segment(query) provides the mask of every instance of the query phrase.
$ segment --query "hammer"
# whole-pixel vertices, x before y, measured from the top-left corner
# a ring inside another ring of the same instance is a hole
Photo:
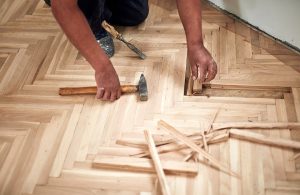
[[[142,74],[140,77],[138,85],[123,85],[121,86],[121,90],[122,94],[134,93],[139,92],[139,96],[141,101],[146,101],[148,100],[148,96],[147,83],[144,75]],[[76,95],[95,95],[97,92],[97,87],[95,86],[91,87],[78,87],[74,88],[70,87],[66,88],[60,88],[59,91],[59,95],[63,96]]]

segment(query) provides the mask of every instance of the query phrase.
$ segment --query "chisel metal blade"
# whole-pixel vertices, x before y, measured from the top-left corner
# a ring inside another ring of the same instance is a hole
[[[127,45],[128,49],[129,48],[137,54],[140,58],[144,60],[146,57],[146,56],[142,51],[132,44],[126,41],[123,37],[124,36],[119,36],[118,39]]]
[[[142,51],[132,44],[125,40],[122,34],[121,34],[117,31],[116,31],[114,27],[109,24],[104,20],[101,25],[102,25],[103,28],[108,32],[115,38],[121,41],[126,44],[128,48],[129,48],[139,56],[139,58],[143,59],[143,61],[146,57],[146,56]]]

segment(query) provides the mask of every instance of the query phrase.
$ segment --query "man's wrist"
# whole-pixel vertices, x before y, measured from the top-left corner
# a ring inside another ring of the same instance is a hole
[[[96,73],[97,72],[103,72],[107,69],[110,68],[108,67],[113,65],[111,64],[110,60],[104,60],[99,62],[98,62],[94,64],[93,63],[93,67]]]
[[[198,41],[195,41],[187,42],[187,46],[189,50],[195,48],[204,47],[203,42],[202,40]]]

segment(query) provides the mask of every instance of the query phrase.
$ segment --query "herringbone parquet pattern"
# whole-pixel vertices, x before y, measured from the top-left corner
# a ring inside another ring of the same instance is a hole
[[[132,39],[148,56],[147,60],[141,61],[127,48],[119,42],[115,41],[117,54],[111,59],[123,84],[133,84],[137,82],[141,73],[146,75],[150,95],[148,102],[138,102],[135,95],[126,95],[114,103],[105,103],[97,100],[92,96],[59,97],[57,93],[59,87],[95,85],[93,70],[67,39],[55,21],[49,8],[41,0],[0,0],[0,158],[0,194],[68,195],[81,194],[111,194],[133,195],[160,194],[155,174],[108,170],[91,167],[97,155],[127,156],[140,150],[139,149],[117,145],[116,140],[125,137],[141,139],[143,129],[155,130],[157,121],[163,119],[181,130],[198,131],[206,128],[215,112],[220,109],[215,122],[300,122],[300,56],[268,37],[225,15],[204,2],[203,7],[203,26],[205,43],[219,65],[219,72],[216,79],[208,85],[205,96],[198,96],[198,85],[189,81],[186,65],[186,45],[184,32],[176,9],[175,0],[150,0],[150,15],[145,23],[137,27],[119,28],[128,40]],[[180,195],[217,194],[273,194],[300,194],[300,161],[289,160],[297,151],[256,144],[235,139],[209,146],[209,152],[218,159],[240,174],[241,178],[232,177],[203,163],[199,163],[199,173],[197,177],[171,176],[167,177],[172,193]],[[295,130],[260,130],[254,130],[269,136],[300,140],[300,134]],[[178,153],[171,156],[166,154],[160,158],[184,159],[186,152]]]

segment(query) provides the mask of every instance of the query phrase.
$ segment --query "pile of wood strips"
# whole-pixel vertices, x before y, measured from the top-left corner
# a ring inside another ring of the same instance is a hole
[[[277,147],[281,147],[293,149],[300,149],[300,142],[287,139],[269,137],[250,130],[257,129],[263,130],[278,129],[300,129],[300,123],[254,123],[250,122],[246,123],[213,123],[214,119],[207,130],[190,134],[183,133],[164,121],[160,120],[157,126],[162,133],[160,134],[154,134],[149,130],[144,130],[144,136],[142,140],[123,139],[117,140],[117,144],[138,149],[136,150],[130,150],[127,155],[118,155],[117,152],[113,155],[108,155],[98,154],[93,162],[93,167],[98,168],[113,169],[137,172],[152,172],[157,174],[163,194],[171,194],[164,174],[177,174],[191,176],[196,176],[198,173],[198,165],[200,157],[204,158],[203,162],[235,177],[239,178],[239,174],[234,172],[226,165],[219,161],[208,152],[208,146],[226,141],[230,138],[245,140],[259,144],[263,144]],[[166,153],[178,152],[185,149],[192,149],[181,161],[170,159],[161,159],[159,155]],[[296,154],[294,158],[298,158],[300,154]]]

